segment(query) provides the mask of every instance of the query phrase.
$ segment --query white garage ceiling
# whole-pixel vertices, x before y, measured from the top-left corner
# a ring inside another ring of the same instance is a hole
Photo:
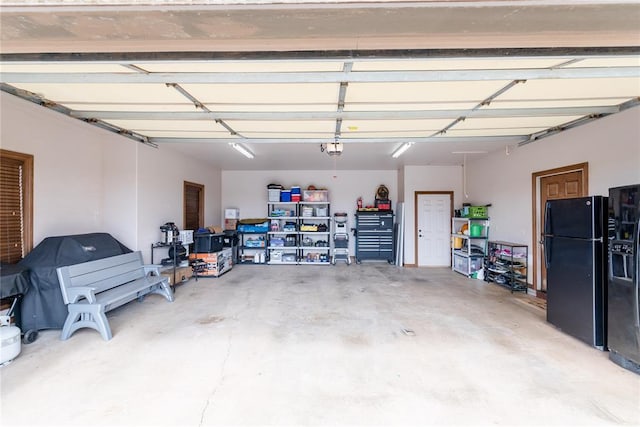
[[[517,147],[583,123],[636,106],[640,97],[640,55],[636,46],[598,47],[574,48],[509,49],[492,46],[486,49],[390,49],[375,51],[279,51],[239,53],[149,52],[159,47],[155,41],[148,51],[104,52],[107,47],[121,46],[122,40],[103,35],[106,47],[77,29],[87,16],[82,9],[59,9],[57,21],[50,16],[44,19],[38,7],[24,11],[18,8],[2,15],[3,52],[0,64],[2,90],[54,108],[66,114],[154,146],[180,150],[226,169],[394,169],[402,165],[460,164],[464,157]],[[82,49],[93,43],[94,52],[76,53],[37,51],[38,41],[44,48],[64,30],[75,33],[63,39],[61,45],[75,38]],[[98,13],[112,18],[111,24],[119,27],[131,17],[116,9]],[[344,147],[343,155],[330,157],[320,147],[339,141]],[[485,2],[449,2],[450,6],[471,3],[480,17],[488,7]],[[398,160],[391,157],[393,151],[408,141],[415,143]],[[248,160],[230,146],[239,143],[256,156]],[[522,2],[496,2],[522,12]],[[29,19],[33,26],[17,25],[16,16]],[[396,31],[407,40],[412,40],[396,22]],[[129,49],[140,48],[134,36]],[[398,13],[397,3],[387,9]],[[453,19],[454,26],[465,22]],[[602,24],[614,25],[602,18]]]

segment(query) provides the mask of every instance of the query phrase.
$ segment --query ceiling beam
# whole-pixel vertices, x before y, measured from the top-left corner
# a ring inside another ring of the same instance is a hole
[[[503,136],[448,137],[446,136],[410,138],[404,137],[359,138],[357,137],[341,138],[340,142],[347,144],[358,143],[397,143],[406,142],[410,140],[416,143],[484,143],[488,142],[512,144],[518,144],[529,140],[529,134],[525,135]],[[230,143],[269,144],[316,144],[331,143],[336,142],[331,138],[189,138],[153,137],[149,140],[155,144],[172,143],[205,143],[226,144]]]
[[[2,81],[10,84],[21,83],[65,83],[74,84],[78,83],[145,84],[205,84],[256,83],[334,83],[370,82],[372,83],[409,82],[479,81],[590,78],[640,77],[640,67],[584,67],[586,68],[534,69],[502,69],[411,71],[372,71],[330,72],[231,72],[207,73],[181,72],[144,74],[140,73],[20,73],[10,72],[2,73]]]
[[[61,52],[21,53],[0,53],[0,61],[15,62],[72,62],[131,63],[165,61],[243,61],[248,60],[285,61],[296,60],[303,61],[332,60],[343,61],[347,60],[418,59],[439,60],[437,59],[476,58],[515,59],[520,58],[569,57],[612,57],[637,56],[640,50],[637,46],[583,46],[569,47],[560,46],[556,47],[490,48],[392,49],[345,49],[341,50],[329,49],[320,50],[236,51],[175,51],[153,52]]]
[[[576,116],[594,114],[612,114],[620,111],[618,106],[592,106],[587,107],[559,107],[537,108],[501,108],[470,110],[466,109],[444,110],[409,110],[387,111],[306,111],[266,112],[256,111],[252,112],[198,111],[181,112],[167,111],[160,112],[144,111],[87,111],[79,110],[70,112],[70,116],[83,119],[122,120],[228,120],[253,121],[320,120],[381,120],[452,119],[463,116],[470,118],[490,118],[521,117]]]
[[[334,134],[336,142],[337,142],[341,135],[341,130],[343,118],[340,114],[344,111],[345,101],[348,82],[342,81],[344,82],[340,82],[340,86],[338,96],[337,115],[336,119],[335,130]],[[343,65],[343,73],[350,73],[352,69],[353,63],[351,62],[345,62]]]

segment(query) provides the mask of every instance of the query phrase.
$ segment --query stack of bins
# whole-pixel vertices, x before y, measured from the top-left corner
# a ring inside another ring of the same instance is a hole
[[[294,202],[300,202],[301,200],[301,190],[299,186],[292,186],[291,189],[291,201]]]
[[[225,233],[198,232],[194,234],[194,251],[189,257],[198,276],[210,276],[217,277],[231,269],[233,265],[233,251],[231,247],[224,248]]]

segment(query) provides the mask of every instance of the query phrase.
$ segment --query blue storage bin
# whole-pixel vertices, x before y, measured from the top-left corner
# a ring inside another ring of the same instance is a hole
[[[289,190],[281,190],[280,195],[280,201],[283,202],[290,202],[291,200],[291,191]]]
[[[265,233],[269,231],[269,221],[265,221],[264,223],[256,224],[239,224],[237,228],[238,232],[251,233]]]

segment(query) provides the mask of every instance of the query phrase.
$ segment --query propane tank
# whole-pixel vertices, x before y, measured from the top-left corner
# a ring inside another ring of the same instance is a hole
[[[21,332],[19,328],[15,326],[10,326],[10,316],[0,316],[0,366],[10,363],[15,357],[17,357],[21,350]]]

